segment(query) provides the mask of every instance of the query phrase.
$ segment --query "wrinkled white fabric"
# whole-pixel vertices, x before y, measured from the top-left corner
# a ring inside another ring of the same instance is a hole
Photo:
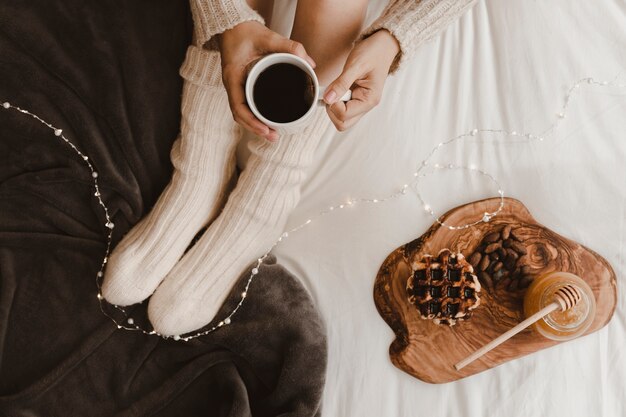
[[[499,135],[484,135],[443,149],[433,161],[474,163],[498,177],[506,195],[521,199],[538,221],[555,231],[600,253],[611,263],[618,275],[619,305],[610,324],[597,333],[534,354],[457,382],[441,385],[426,384],[393,367],[388,357],[388,348],[394,336],[377,312],[372,297],[373,283],[380,264],[393,249],[421,235],[433,223],[412,191],[399,200],[335,211],[293,234],[274,250],[281,263],[300,277],[314,298],[328,326],[329,360],[322,415],[330,417],[499,416],[604,416],[625,416],[626,393],[623,382],[626,378],[626,290],[626,116],[626,91],[584,88],[573,99],[568,116],[552,137],[541,143],[527,144]],[[382,102],[348,132],[329,135],[321,147],[308,180],[303,185],[301,202],[290,218],[287,227],[294,227],[313,215],[350,197],[377,197],[389,194],[411,179],[416,166],[438,142],[474,128],[507,128],[539,134],[554,121],[569,86],[581,77],[612,79],[618,74],[626,82],[626,4],[623,0],[571,1],[483,0],[432,42],[425,44],[409,62],[388,80]],[[497,189],[485,179],[456,171],[432,177],[422,188],[426,200],[439,213],[468,202],[496,195]],[[277,0],[274,21],[283,34],[289,34],[294,5],[286,0]],[[381,0],[373,2],[367,19],[371,22],[386,4]],[[240,162],[245,162],[245,153],[239,152]]]

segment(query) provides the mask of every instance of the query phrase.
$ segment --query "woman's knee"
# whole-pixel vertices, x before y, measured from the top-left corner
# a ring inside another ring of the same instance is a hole
[[[246,0],[250,8],[251,8],[258,12],[262,16],[265,21],[266,25],[269,26],[271,20],[273,9],[274,4],[274,0]]]

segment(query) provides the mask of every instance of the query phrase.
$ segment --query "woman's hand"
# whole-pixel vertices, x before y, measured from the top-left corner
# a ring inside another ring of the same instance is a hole
[[[325,93],[324,100],[327,104],[327,112],[333,123],[339,131],[344,131],[353,125],[367,112],[377,105],[382,95],[383,87],[391,66],[400,49],[398,42],[387,30],[380,30],[358,43],[353,49],[349,55],[341,75],[329,85]],[[347,102],[338,101],[352,86],[352,98]]]
[[[222,77],[228,96],[230,107],[235,121],[250,131],[273,142],[279,138],[277,132],[264,124],[253,115],[246,102],[244,87],[247,73],[250,64],[254,61],[269,53],[286,52],[299,56],[315,67],[313,59],[307,55],[304,47],[299,43],[283,37],[260,23],[255,21],[239,23],[219,36],[219,42],[222,65]]]

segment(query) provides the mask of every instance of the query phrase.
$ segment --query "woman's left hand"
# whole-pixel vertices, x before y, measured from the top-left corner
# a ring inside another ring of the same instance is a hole
[[[328,86],[323,99],[327,105],[327,112],[336,128],[340,131],[344,131],[353,125],[366,113],[378,104],[382,95],[383,88],[391,66],[400,49],[397,41],[387,30],[380,30],[358,43],[350,53],[340,76]],[[352,97],[347,103],[339,100],[349,89],[352,89]]]

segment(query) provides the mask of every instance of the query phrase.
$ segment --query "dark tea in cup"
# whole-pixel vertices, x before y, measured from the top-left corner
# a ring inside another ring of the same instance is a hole
[[[257,77],[253,87],[253,96],[254,104],[263,117],[277,123],[290,123],[303,117],[314,104],[316,94],[314,82],[310,75],[297,66],[289,63],[277,63],[267,67]]]

